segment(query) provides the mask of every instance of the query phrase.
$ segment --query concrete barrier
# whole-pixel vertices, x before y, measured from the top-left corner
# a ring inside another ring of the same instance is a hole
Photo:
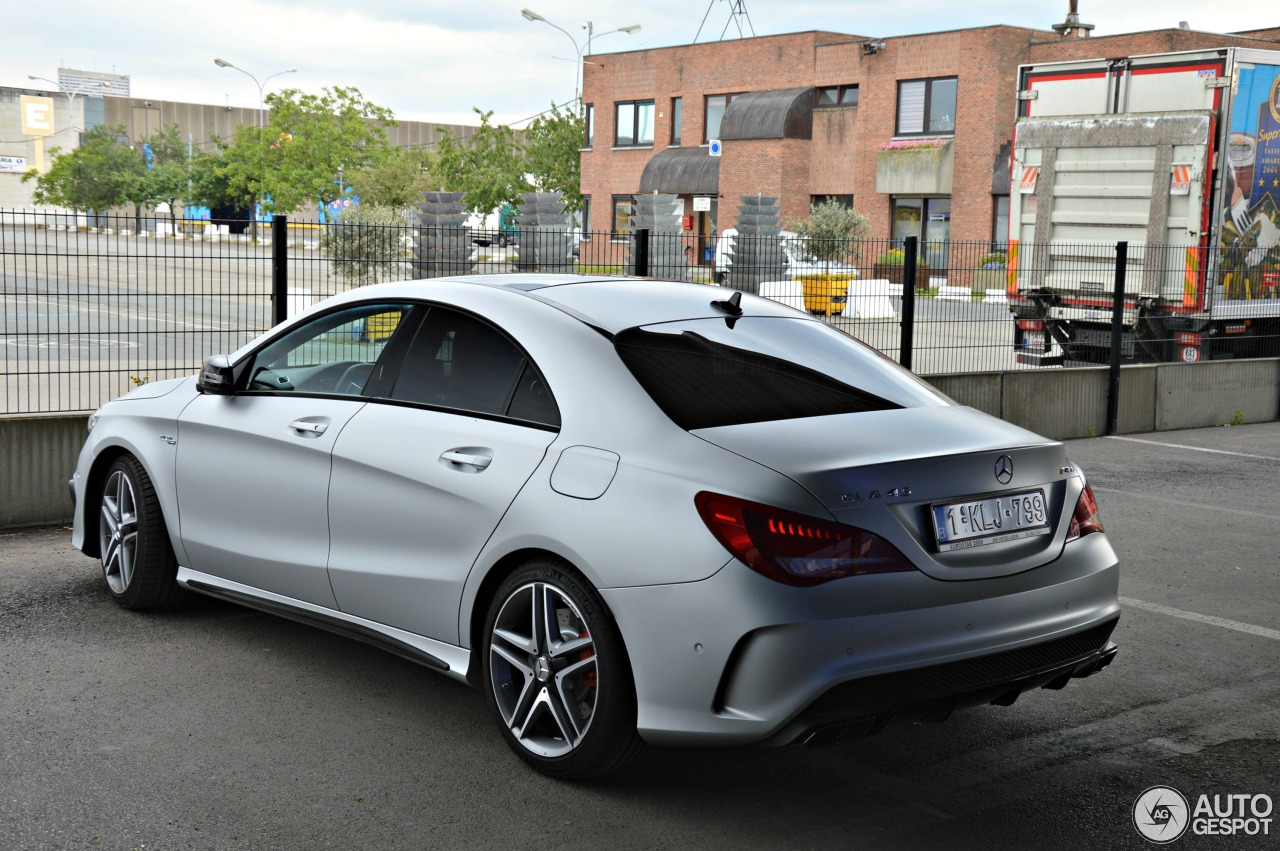
[[[891,284],[887,279],[852,280],[849,287],[847,303],[842,314],[845,318],[867,319],[894,318],[896,314],[890,298]]]
[[[803,294],[803,285],[801,281],[792,279],[792,280],[771,281],[761,282],[758,294],[765,297],[802,311],[806,311]]]
[[[941,300],[970,301],[972,298],[972,292],[970,288],[962,286],[956,286],[944,285],[938,288],[937,298]]]
[[[1275,420],[1280,417],[1280,359],[1268,359],[1123,366],[1121,373],[1118,433],[1127,434]],[[1100,435],[1106,432],[1107,372],[1105,368],[1070,369],[1049,368],[1008,372],[971,373],[925,376],[925,380],[956,401],[1058,440]],[[66,488],[84,439],[87,415],[81,414],[0,416],[0,529],[69,523],[72,505]],[[804,308],[798,282],[768,282],[778,300]]]
[[[0,529],[65,523],[71,520],[72,505],[67,486],[86,436],[87,415],[82,414],[0,416],[0,478]]]

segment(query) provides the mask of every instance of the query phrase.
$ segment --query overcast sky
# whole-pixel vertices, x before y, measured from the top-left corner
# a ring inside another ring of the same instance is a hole
[[[734,0],[484,0],[115,0],[6,1],[0,33],[0,86],[51,88],[27,75],[56,79],[58,66],[129,75],[133,97],[257,107],[258,89],[247,75],[213,65],[214,56],[223,58],[261,79],[295,66],[299,71],[269,80],[267,91],[287,86],[313,91],[332,85],[355,86],[372,102],[391,108],[400,119],[473,124],[472,106],[494,111],[496,120],[512,124],[573,97],[577,51],[585,46],[587,18],[594,23],[593,53],[660,47],[739,37],[739,25],[746,35],[768,35],[816,29],[879,37],[1001,24],[1046,28],[1066,18],[1068,0],[806,0],[741,0],[748,17],[733,17]],[[1095,36],[1175,26],[1184,19],[1195,30],[1224,32],[1280,26],[1280,9],[1265,2],[1192,2],[1184,0],[1080,0],[1080,20],[1096,25]],[[569,33],[521,17],[526,5]],[[602,33],[635,23],[643,27],[637,34]]]

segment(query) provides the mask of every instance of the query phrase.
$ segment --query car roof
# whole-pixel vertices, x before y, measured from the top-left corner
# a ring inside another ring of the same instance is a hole
[[[609,334],[642,325],[698,318],[725,318],[730,315],[712,303],[729,299],[734,291],[717,286],[646,278],[591,276],[560,274],[515,273],[509,274],[453,276],[378,286],[383,295],[401,295],[418,298],[430,293],[430,288],[446,282],[497,288],[524,296],[553,307]],[[780,316],[792,318],[810,318],[805,314],[771,300],[744,293],[739,306],[745,316]]]

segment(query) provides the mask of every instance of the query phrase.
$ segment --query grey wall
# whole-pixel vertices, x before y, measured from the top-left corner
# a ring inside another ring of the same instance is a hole
[[[1194,364],[1135,365],[1122,368],[1119,433],[1133,433],[1225,425],[1241,412],[1243,422],[1262,422],[1280,419],[1280,358],[1240,361],[1216,361]],[[1107,374],[1103,369],[1047,369],[1035,371],[931,376],[928,381],[961,404],[966,404],[1053,438],[1066,439],[1095,436],[1105,433]],[[0,417],[0,528],[67,523],[71,518],[72,504],[66,488],[86,433],[85,414]]]

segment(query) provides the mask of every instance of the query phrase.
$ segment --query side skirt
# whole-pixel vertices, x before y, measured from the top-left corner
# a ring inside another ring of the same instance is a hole
[[[283,617],[357,640],[437,671],[465,683],[471,655],[466,649],[344,613],[180,567],[177,576],[178,584],[193,591],[277,616]]]

